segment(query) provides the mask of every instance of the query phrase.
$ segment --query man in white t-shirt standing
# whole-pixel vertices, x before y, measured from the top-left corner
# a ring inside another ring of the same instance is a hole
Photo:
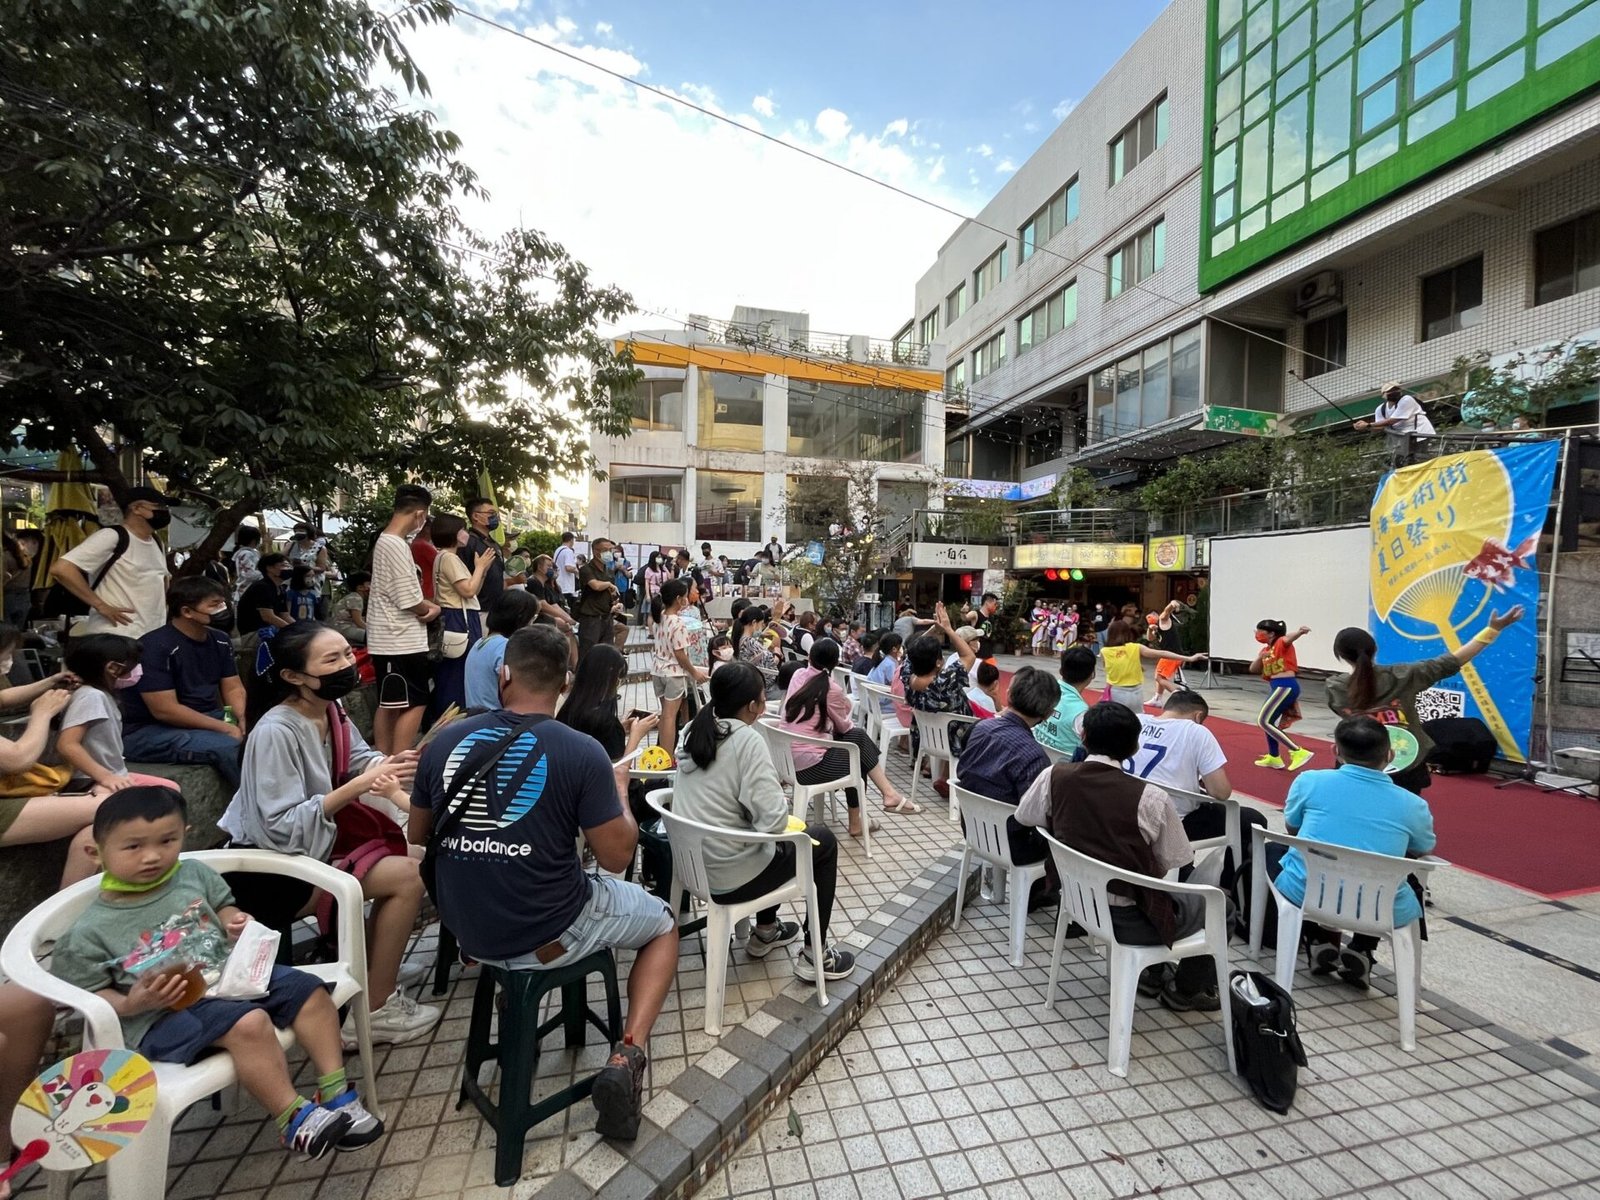
[[[1408,451],[1412,437],[1432,437],[1437,432],[1415,396],[1405,392],[1398,382],[1384,383],[1381,392],[1382,398],[1371,421],[1357,421],[1354,427],[1359,430],[1378,428],[1385,431],[1392,452],[1398,455]]]
[[[89,608],[88,616],[73,623],[70,634],[115,633],[136,639],[166,624],[166,583],[169,573],[164,549],[153,533],[170,525],[169,499],[153,488],[142,486],[130,489],[122,500],[122,528],[108,527],[98,530],[51,565],[50,576]]]
[[[575,612],[575,606],[579,592],[579,582],[578,577],[579,563],[575,548],[575,534],[569,531],[562,534],[560,545],[554,556],[557,586],[562,596],[562,600],[569,612]]]
[[[433,672],[428,659],[427,623],[439,617],[439,606],[424,598],[419,571],[406,539],[415,536],[428,519],[432,495],[422,486],[407,484],[396,489],[393,514],[374,544],[370,594],[367,604],[367,647],[377,679],[379,705],[374,718],[374,743],[386,756],[412,749],[417,739],[424,711],[432,692]]]
[[[1139,749],[1131,761],[1129,772],[1166,790],[1192,842],[1224,835],[1227,807],[1180,794],[1175,788],[1224,800],[1232,796],[1232,786],[1226,772],[1226,757],[1214,734],[1203,726],[1210,709],[1202,694],[1184,689],[1169,697],[1161,715],[1143,715]],[[1242,837],[1246,854],[1250,843],[1248,824],[1267,824],[1262,814],[1247,806],[1242,808]],[[1225,864],[1222,881],[1225,889],[1231,885],[1233,863]]]

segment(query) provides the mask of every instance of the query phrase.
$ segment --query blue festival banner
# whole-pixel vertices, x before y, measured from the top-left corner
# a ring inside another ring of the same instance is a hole
[[[1492,612],[1523,604],[1528,614],[1454,676],[1419,695],[1416,709],[1421,720],[1450,716],[1479,717],[1496,737],[1500,752],[1511,761],[1526,761],[1531,731],[1540,590],[1535,555],[1549,505],[1560,451],[1558,441],[1540,442],[1446,456],[1389,473],[1379,485],[1371,511],[1370,624],[1380,663],[1408,662],[1458,652],[1486,625]]]

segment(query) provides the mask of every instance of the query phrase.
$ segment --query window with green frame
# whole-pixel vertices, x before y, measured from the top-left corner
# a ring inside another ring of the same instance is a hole
[[[1019,231],[1019,261],[1026,261],[1036,252],[1077,217],[1079,206],[1079,179],[1075,176],[1069,182],[1038,210]]]
[[[1213,0],[1214,37],[1209,48],[1214,100],[1211,142],[1207,149],[1209,223],[1202,236],[1202,283],[1208,286],[1372,202],[1374,186],[1357,178],[1376,171],[1389,192],[1514,127],[1530,116],[1600,81],[1600,0]],[[1205,262],[1224,256],[1230,269],[1208,273]],[[1253,253],[1234,252],[1274,228]]]
[[[1019,356],[1074,323],[1077,315],[1077,284],[1073,279],[1060,290],[1025,313],[1018,321],[1017,352]]]

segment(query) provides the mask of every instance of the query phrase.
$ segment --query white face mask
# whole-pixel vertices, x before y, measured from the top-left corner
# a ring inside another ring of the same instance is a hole
[[[714,651],[714,657],[719,661],[725,662],[731,660],[732,656],[732,651],[731,647],[723,647]]]

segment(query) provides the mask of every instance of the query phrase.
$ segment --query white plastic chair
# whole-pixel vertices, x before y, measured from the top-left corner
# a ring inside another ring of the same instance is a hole
[[[1227,1000],[1229,969],[1225,899],[1221,890],[1213,887],[1160,880],[1111,866],[1073,850],[1046,833],[1044,835],[1062,882],[1062,898],[1055,935],[1044,1012],[1054,1012],[1067,931],[1074,919],[1085,931],[1086,936],[1105,945],[1109,958],[1108,1071],[1125,1078],[1130,1057],[1132,1028],[1139,976],[1146,967],[1208,953],[1214,962],[1222,1004],[1220,1012],[1228,1069],[1236,1074],[1230,1006]],[[1172,947],[1123,945],[1115,939],[1107,888],[1112,881],[1128,882],[1149,890],[1173,895],[1196,894],[1205,898],[1205,928],[1175,942]]]
[[[893,712],[885,713],[882,708],[882,702],[886,700],[892,703],[894,698],[891,688],[860,677],[857,681],[857,693],[863,725],[878,746],[881,756],[886,758],[894,741],[905,737],[909,743],[910,731]]]
[[[672,790],[663,789],[648,794],[647,799],[660,815],[667,832],[673,864],[670,897],[680,897],[684,890],[706,906],[706,967],[704,1031],[710,1036],[721,1036],[730,940],[734,925],[762,909],[788,901],[805,902],[812,962],[817,969],[815,984],[819,1007],[827,1007],[822,941],[810,838],[803,832],[767,834],[718,827],[691,820],[671,812]],[[796,847],[794,879],[758,899],[734,904],[721,903],[712,897],[705,865],[705,844],[709,839],[742,844],[793,842]]]
[[[925,760],[947,762],[949,766],[948,782],[953,785],[957,778],[956,754],[951,747],[951,730],[957,723],[976,724],[977,718],[954,713],[931,713],[912,708],[913,721],[918,734],[918,749],[912,770],[912,785],[910,798],[914,804],[921,775],[921,766]],[[949,821],[956,822],[959,816],[959,803],[953,786],[949,795]]]
[[[960,790],[960,809],[965,819],[965,843],[958,875],[958,887],[952,929],[960,926],[968,875],[974,858],[994,868],[995,882],[991,899],[997,903],[1007,903],[1009,891],[1010,961],[1013,967],[1023,967],[1029,896],[1033,882],[1047,874],[1044,862],[1018,865],[1012,859],[1006,819],[1015,815],[1017,806],[989,798],[951,784],[952,794]]]
[[[245,872],[281,875],[304,881],[333,895],[337,905],[337,962],[300,967],[333,984],[332,996],[335,1006],[351,1005],[364,1075],[362,1082],[363,1104],[381,1117],[367,999],[367,973],[363,901],[360,884],[353,876],[314,859],[262,850],[211,850],[183,854],[184,859],[199,861],[220,873]],[[84,1021],[83,1049],[125,1049],[120,1022],[107,1000],[56,978],[42,963],[52,945],[74,924],[99,892],[98,874],[44,900],[15,925],[0,948],[0,969],[7,978],[37,995],[82,1014]],[[158,1200],[165,1195],[172,1126],[188,1108],[237,1082],[231,1055],[218,1051],[188,1066],[162,1062],[152,1063],[158,1087],[155,1107],[145,1131],[107,1162],[108,1200]],[[286,1048],[295,1043],[291,1029],[278,1030],[278,1041]],[[67,1175],[52,1177],[52,1193],[67,1182]]]
[[[1040,742],[1040,747],[1044,752],[1052,765],[1069,765],[1072,761],[1072,755],[1066,752],[1044,744]]]
[[[1221,804],[1225,809],[1225,829],[1222,836],[1190,841],[1195,854],[1195,871],[1191,874],[1189,882],[1216,885],[1220,883],[1227,854],[1231,849],[1236,872],[1243,862],[1242,807],[1240,801],[1231,797],[1222,801],[1199,791],[1159,784],[1162,790],[1175,800],[1181,797],[1196,803]],[[1219,851],[1201,863],[1202,852],[1214,849]]]
[[[868,809],[868,794],[860,762],[860,749],[852,743],[836,741],[829,737],[804,735],[783,729],[774,717],[760,719],[759,726],[766,737],[775,770],[781,784],[791,789],[791,806],[793,815],[806,820],[813,797],[827,797],[836,810],[837,802],[832,793],[854,786],[860,800],[861,837],[865,856],[872,858],[871,821]],[[823,751],[842,750],[847,754],[849,766],[846,774],[831,780],[808,784],[798,782],[793,750],[798,745],[817,747]]]
[[[1265,898],[1270,894],[1277,906],[1276,980],[1285,991],[1292,990],[1304,920],[1349,933],[1388,938],[1394,963],[1401,1048],[1414,1052],[1416,998],[1420,986],[1423,945],[1416,922],[1395,926],[1395,897],[1410,886],[1406,878],[1414,873],[1426,883],[1429,872],[1450,863],[1436,858],[1413,859],[1361,851],[1275,832],[1253,825],[1252,906],[1250,917],[1250,953],[1259,960],[1265,920]],[[1305,865],[1306,887],[1304,903],[1296,905],[1281,894],[1267,875],[1265,846],[1268,841],[1297,849]]]

